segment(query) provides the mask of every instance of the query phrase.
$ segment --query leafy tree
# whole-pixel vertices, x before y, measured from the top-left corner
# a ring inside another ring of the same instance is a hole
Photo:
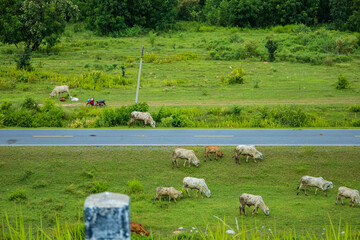
[[[0,0],[0,41],[9,44],[15,44],[24,43],[26,49],[37,50],[41,44],[45,43],[50,47],[54,46],[63,32],[66,24],[71,18],[76,16],[78,10],[77,6],[73,4],[71,0]]]
[[[352,0],[331,0],[329,1],[330,9],[330,14],[332,21],[333,26],[337,29],[344,30],[345,24],[347,21],[350,15],[350,1]]]
[[[360,31],[360,0],[353,0],[352,4],[351,9],[352,14],[351,15],[348,19],[346,25],[345,25],[347,29],[354,31]]]
[[[341,89],[345,89],[350,87],[350,84],[346,77],[341,74],[339,74],[337,84],[336,82],[336,87],[334,88],[341,90]]]

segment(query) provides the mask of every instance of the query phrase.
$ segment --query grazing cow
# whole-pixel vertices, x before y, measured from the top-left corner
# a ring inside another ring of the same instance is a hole
[[[200,191],[202,199],[203,199],[203,192],[209,199],[211,195],[211,192],[207,186],[204,179],[200,179],[191,177],[185,177],[183,180],[183,185],[182,189],[184,190],[185,189],[189,197],[190,197],[190,195],[188,189],[194,190],[192,189],[197,189],[196,194],[196,199],[198,195],[199,190]]]
[[[269,209],[265,204],[261,196],[257,195],[248,194],[246,193],[242,193],[239,198],[240,204],[239,208],[240,210],[240,216],[243,210],[245,216],[247,216],[245,209],[246,205],[250,207],[250,206],[254,206],[254,208],[252,212],[252,215],[254,215],[255,209],[257,214],[258,214],[258,210],[259,208],[264,211],[265,215],[269,216]]]
[[[52,98],[55,94],[58,98],[59,94],[60,94],[64,92],[67,92],[70,98],[71,98],[71,96],[69,90],[69,86],[65,85],[61,85],[63,86],[55,86],[51,93],[50,92],[49,98]]]
[[[161,200],[161,196],[169,196],[169,203],[172,197],[174,199],[174,203],[176,203],[176,198],[179,197],[183,198],[183,194],[182,191],[179,191],[172,187],[158,187],[156,190],[156,194],[153,201],[153,204],[155,204],[155,201],[157,197],[160,202]]]
[[[354,208],[356,202],[360,207],[360,200],[359,191],[357,190],[348,188],[344,186],[342,186],[338,188],[338,193],[336,199],[336,205],[338,201],[339,196],[341,199],[341,203],[343,206],[343,197],[351,199],[349,207],[350,206],[352,205]]]
[[[300,189],[304,186],[305,195],[307,196],[306,189],[307,186],[312,187],[316,187],[315,194],[316,196],[319,187],[324,193],[326,197],[327,195],[326,190],[330,187],[332,190],[333,188],[333,184],[331,181],[327,181],[320,177],[303,176],[301,179],[300,185],[298,188],[297,196],[298,194],[299,196]]]
[[[142,225],[142,224],[131,221],[130,222],[130,228],[131,232],[134,232],[143,236],[145,235],[146,236],[150,236],[149,231],[146,230]]]
[[[190,164],[191,161],[196,167],[198,167],[200,162],[196,156],[194,151],[181,148],[176,148],[173,152],[172,168],[174,168],[174,164],[176,164],[179,169],[178,161],[177,163],[177,158],[185,159],[184,166],[185,168],[186,162],[188,162],[188,166],[191,167]]]
[[[256,149],[254,145],[238,145],[235,149],[235,156],[234,154],[235,159],[235,163],[236,163],[240,164],[239,157],[241,155],[247,156],[246,161],[247,163],[249,157],[253,157],[255,164],[256,162],[256,158],[263,159],[263,157],[262,153],[257,150]]]
[[[149,112],[141,112],[135,111],[131,112],[131,118],[129,124],[129,129],[132,123],[134,128],[134,122],[137,121],[144,121],[144,123],[143,127],[144,127],[149,123],[153,129],[154,127],[155,129],[155,122],[151,116]]]
[[[217,161],[217,156],[222,157],[223,157],[223,155],[222,151],[221,151],[219,146],[206,146],[205,149],[205,162],[207,158],[210,153],[214,155],[216,157],[214,157]],[[211,160],[211,158],[209,155],[209,159]]]

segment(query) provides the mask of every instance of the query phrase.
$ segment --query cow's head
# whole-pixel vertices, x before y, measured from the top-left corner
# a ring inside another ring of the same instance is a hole
[[[223,157],[223,153],[224,152],[220,151],[216,154],[220,157]]]
[[[200,160],[196,158],[198,157],[194,156],[192,159],[192,163],[197,167],[199,167]]]
[[[52,98],[55,94],[55,92],[53,91],[49,94],[49,98]]]
[[[268,216],[270,214],[269,209],[266,205],[265,208],[263,210],[266,216]]]
[[[261,152],[257,151],[256,156],[256,158],[263,159],[263,156]]]
[[[151,127],[154,128],[155,128],[155,126],[156,122],[152,120],[151,123]]]
[[[204,193],[205,193],[205,194],[209,199],[211,196],[211,191],[208,189],[206,189]]]
[[[333,183],[332,182],[328,182],[325,187],[325,190],[329,189],[327,188],[333,189]]]

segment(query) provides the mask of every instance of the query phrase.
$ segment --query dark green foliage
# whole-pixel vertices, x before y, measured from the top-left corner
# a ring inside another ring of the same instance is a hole
[[[40,1],[30,0],[22,0],[18,1],[12,0],[0,0],[0,41],[5,43],[12,44],[25,43],[25,49],[29,49],[33,51],[37,50],[42,43],[46,43],[50,47],[54,46],[63,32],[67,21],[76,16],[77,12],[77,7],[69,0],[59,0],[55,1],[47,0]]]
[[[8,195],[8,200],[13,201],[17,201],[26,200],[27,198],[26,194],[26,190],[20,189],[19,189],[14,192]]]
[[[265,46],[267,48],[269,55],[269,61],[271,62],[275,61],[275,53],[278,47],[278,46],[277,42],[272,40],[268,40]]]
[[[12,105],[12,104],[13,103],[8,100],[4,99],[4,101],[3,99],[0,105],[0,111],[3,112],[8,111]]]
[[[22,69],[27,71],[31,71],[33,69],[31,65],[31,49],[26,47],[23,54],[19,55],[19,59],[16,59],[15,61],[18,69]]]
[[[346,77],[341,74],[339,74],[337,83],[336,84],[336,89],[340,89],[338,90],[349,88],[350,86],[350,84]]]
[[[25,101],[21,104],[22,107],[27,109],[32,110],[39,111],[40,109],[38,105],[35,101],[35,100],[30,97],[26,97]]]
[[[280,124],[285,126],[296,127],[302,127],[308,125],[308,124],[312,119],[313,121],[313,117],[307,113],[299,106],[293,105],[288,105],[290,106],[284,105],[286,106],[279,106],[275,109],[272,111],[271,116]]]
[[[345,24],[350,15],[350,8],[351,0],[329,0],[330,10],[330,14],[333,26],[337,29],[339,29],[344,30]]]
[[[185,116],[187,115],[177,113],[177,114],[172,115],[172,120],[171,125],[174,127],[191,127],[195,124],[190,120],[189,120],[188,116]]]
[[[96,31],[99,35],[112,35],[117,36],[126,35],[126,29],[138,26],[142,28],[149,28],[165,30],[175,21],[176,11],[175,9],[177,1],[175,0],[162,1],[158,0],[151,0],[140,1],[136,0],[126,1],[120,1],[114,0],[104,1],[90,0],[82,6],[81,12],[86,15],[85,17],[89,28]]]

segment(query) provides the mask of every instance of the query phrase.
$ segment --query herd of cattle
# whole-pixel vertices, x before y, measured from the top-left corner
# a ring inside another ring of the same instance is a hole
[[[264,211],[265,215],[269,215],[269,209],[265,204],[261,196],[244,193],[239,196],[240,203],[239,207],[241,216],[242,211],[246,217],[245,206],[255,206],[251,214],[258,213],[259,208]],[[316,187],[315,194],[316,196],[318,189],[321,189],[327,197],[326,189],[330,188],[333,189],[333,183],[324,179],[321,177],[303,176],[300,181],[297,194],[298,194],[303,186],[305,194],[306,195],[306,187]],[[185,190],[190,198],[189,189],[196,189],[196,198],[198,195],[199,191],[203,199],[203,194],[210,198],[211,192],[207,186],[204,179],[202,179],[191,177],[185,177],[183,180],[182,190]],[[194,166],[199,167],[200,161],[196,156],[194,151],[177,147],[173,152],[172,165],[172,169],[176,165],[179,169],[178,158],[186,160],[183,165],[185,167],[187,162],[190,168],[192,163]],[[234,157],[236,164],[240,164],[239,157],[242,156],[246,156],[246,162],[248,162],[249,157],[252,157],[256,164],[256,159],[263,159],[262,153],[257,150],[254,145],[236,145]],[[350,206],[355,207],[356,202],[360,207],[360,198],[358,190],[348,188],[344,186],[338,187],[338,193],[336,199],[336,205],[340,197],[342,205],[343,203],[343,198],[350,198]],[[168,196],[170,201],[172,198],[176,204],[177,197],[183,197],[183,192],[175,189],[174,187],[158,187],[153,201],[154,205],[157,198],[160,202],[162,196]],[[129,127],[136,121],[144,121],[144,128],[146,124],[150,124],[154,129],[155,123],[149,112],[132,112]],[[205,149],[205,159],[210,158],[209,154],[213,154],[215,160],[216,158],[224,156],[219,146],[207,146]]]

